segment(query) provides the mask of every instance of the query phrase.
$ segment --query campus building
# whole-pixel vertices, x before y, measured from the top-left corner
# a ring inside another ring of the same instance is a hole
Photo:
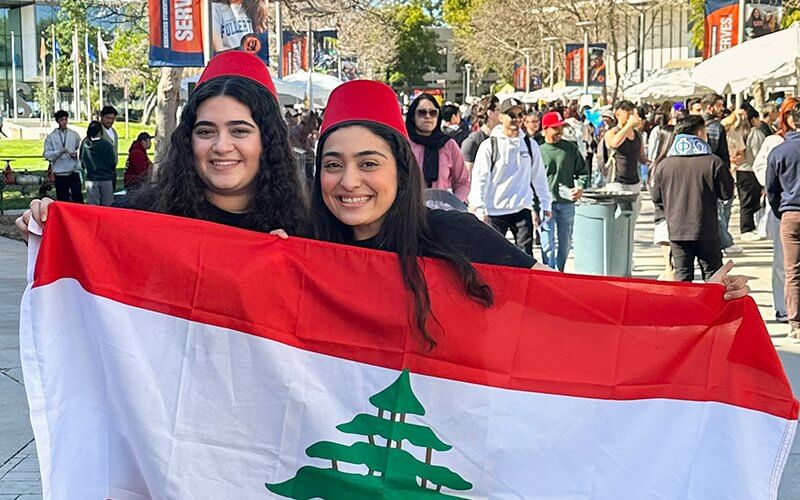
[[[12,100],[12,32],[16,64],[16,74],[18,97],[18,116],[26,117],[38,114],[38,108],[34,101],[34,85],[41,85],[41,72],[39,62],[40,33],[48,28],[55,20],[58,7],[55,3],[32,0],[0,0],[0,111],[5,116],[11,116]]]

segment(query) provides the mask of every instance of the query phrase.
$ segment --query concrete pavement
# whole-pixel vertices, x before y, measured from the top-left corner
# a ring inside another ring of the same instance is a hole
[[[0,500],[19,500],[41,498],[41,486],[20,366],[18,337],[19,305],[25,286],[26,248],[22,243],[0,237]],[[788,326],[774,321],[771,292],[771,270],[772,246],[768,240],[743,244],[745,255],[735,257],[736,273],[749,276],[753,297],[758,304],[793,387],[794,393],[800,395],[800,345],[784,345]],[[634,260],[634,276],[654,279],[663,267],[660,250],[652,244],[652,204],[646,200],[636,230]],[[800,498],[800,439],[796,439],[780,487],[779,500],[792,500]],[[738,228],[738,220],[735,212],[731,228]],[[567,272],[573,267],[571,260],[567,265]],[[734,238],[738,237],[738,230],[733,230]]]

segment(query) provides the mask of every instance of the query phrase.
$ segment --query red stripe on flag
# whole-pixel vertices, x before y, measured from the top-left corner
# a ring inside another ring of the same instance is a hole
[[[487,310],[463,297],[447,267],[429,258],[424,261],[434,312],[429,324],[438,346],[430,352],[409,322],[410,297],[403,287],[395,254],[293,238],[285,242],[275,237],[199,221],[142,212],[57,203],[52,206],[37,264],[34,286],[39,287],[63,278],[75,278],[89,292],[129,305],[269,338],[301,349],[391,369],[407,368],[419,374],[508,389],[612,400],[660,398],[727,403],[789,419],[798,418],[798,405],[753,299],[723,302],[721,287],[559,274],[480,265],[480,271],[495,293],[495,306]]]

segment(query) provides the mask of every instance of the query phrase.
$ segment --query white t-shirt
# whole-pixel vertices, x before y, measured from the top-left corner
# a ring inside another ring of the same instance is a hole
[[[253,32],[252,22],[247,15],[241,3],[230,4],[214,2],[212,4],[212,23],[213,35],[212,39],[213,49],[216,52],[221,52],[227,50],[240,48],[242,37]]]

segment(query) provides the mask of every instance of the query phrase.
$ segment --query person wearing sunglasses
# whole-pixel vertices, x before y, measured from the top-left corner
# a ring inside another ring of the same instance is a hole
[[[470,207],[478,218],[489,224],[503,235],[511,230],[517,246],[527,254],[532,256],[534,199],[538,199],[539,206],[546,220],[551,216],[551,197],[541,153],[536,142],[529,139],[523,131],[524,107],[518,99],[511,98],[503,101],[500,106],[500,117],[501,125],[492,130],[491,136],[479,146],[472,172],[472,183],[468,199]]]
[[[467,169],[460,149],[456,141],[442,131],[442,118],[441,107],[434,97],[428,94],[420,94],[411,104],[407,113],[405,123],[408,134],[411,139],[411,145],[414,156],[421,167],[426,188],[449,191],[462,201],[466,201],[470,188],[470,175]]]

